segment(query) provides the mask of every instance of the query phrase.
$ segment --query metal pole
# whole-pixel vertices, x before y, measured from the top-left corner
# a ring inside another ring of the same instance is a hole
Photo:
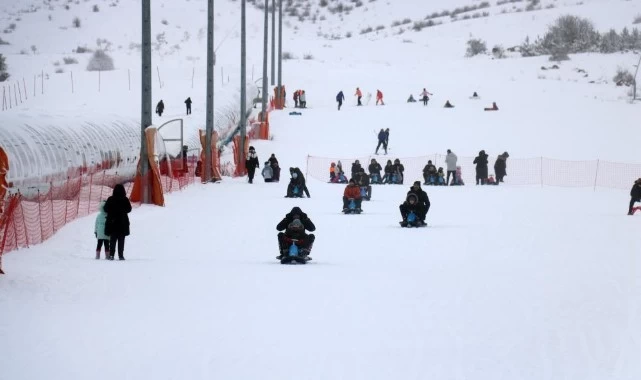
[[[74,72],[70,71],[71,84],[72,94],[74,93],[74,88],[73,77],[73,73]]]
[[[149,170],[148,156],[145,131],[147,127],[152,124],[152,70],[151,65],[152,61],[151,56],[151,11],[150,0],[142,0],[142,41],[141,84],[142,88],[141,111],[141,138],[140,161],[140,172],[142,179],[141,183],[142,199],[142,203],[149,203],[149,181],[147,177]]]
[[[267,98],[267,88],[268,84],[267,73],[268,67],[267,63],[268,57],[268,25],[269,13],[267,4],[267,0],[265,3],[264,26],[264,38],[263,61],[263,66],[262,89],[263,93],[262,100],[262,116],[260,121],[263,122],[266,120]]]
[[[23,86],[25,94],[25,100],[29,99],[28,98],[27,94],[26,83],[24,77],[22,78],[23,80]]]
[[[244,152],[246,132],[246,54],[246,0],[241,0],[241,80],[240,89],[241,93],[240,100],[240,144],[239,151],[239,165],[243,165],[245,158],[245,152]]]
[[[282,0],[279,0],[279,16],[278,39],[279,39],[278,46],[278,100],[277,104],[280,104],[281,108],[284,107],[283,95],[282,90]],[[282,104],[279,102],[283,102]]]
[[[271,71],[270,82],[272,86],[275,85],[275,24],[275,18],[276,0],[272,0],[272,18],[271,53]]]
[[[633,101],[636,100],[636,96],[637,84],[636,79],[639,69],[640,64],[641,66],[641,57],[640,55],[639,61],[636,67],[633,84],[634,85],[633,92]]]
[[[211,166],[212,160],[212,155],[211,142],[213,131],[214,94],[214,52],[213,48],[214,38],[214,0],[208,0],[208,16],[207,39],[207,82],[206,105],[206,123],[205,146],[205,160],[204,167],[205,173],[204,178],[205,182],[209,182],[213,179],[211,178],[212,170]]]

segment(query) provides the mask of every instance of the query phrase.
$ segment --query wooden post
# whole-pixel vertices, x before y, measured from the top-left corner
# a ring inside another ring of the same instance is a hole
[[[29,99],[28,98],[27,94],[26,83],[24,77],[22,78],[23,80],[23,86],[25,93],[25,100]]]
[[[10,110],[12,107],[11,90],[11,87],[12,86],[8,85],[8,91],[9,105]]]
[[[195,72],[195,68],[196,67],[192,68],[192,90],[194,87],[194,80]]]
[[[131,82],[130,73],[130,69],[128,69],[128,88],[130,92],[131,89]]]
[[[159,88],[162,88],[162,84],[160,75],[159,71],[159,67],[157,65],[157,72],[159,83]]]
[[[72,95],[74,92],[74,88],[73,73],[74,72],[70,71],[71,83]]]
[[[41,74],[41,89],[43,95],[44,93],[44,72],[42,69]]]
[[[33,95],[35,98],[36,94],[36,83],[37,75],[34,75],[34,90]]]
[[[98,80],[99,78],[98,85],[98,90],[100,93],[101,89],[101,70],[99,70],[98,73]]]
[[[21,90],[19,85],[19,81],[17,84],[18,92],[20,99],[20,103],[22,103],[22,99]],[[15,87],[15,84],[14,85]]]
[[[16,107],[18,104],[18,100],[16,88],[15,83],[14,84],[14,95]]]

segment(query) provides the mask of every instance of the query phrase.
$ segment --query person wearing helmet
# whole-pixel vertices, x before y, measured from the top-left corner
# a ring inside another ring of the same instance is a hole
[[[406,197],[406,201],[402,204],[399,207],[403,220],[401,223],[407,224],[407,218],[410,212],[414,211],[421,225],[426,225],[425,221],[426,215],[429,210],[431,204],[427,195],[426,192],[421,189],[421,182],[416,180],[408,192]]]
[[[280,254],[277,259],[282,259],[287,253],[294,239],[298,241],[295,243],[299,246],[301,254],[306,260],[311,260],[310,254],[315,237],[315,234],[307,234],[306,231],[314,232],[317,229],[309,217],[298,207],[293,207],[277,225],[276,228],[279,231],[284,231],[278,233],[279,250]]]

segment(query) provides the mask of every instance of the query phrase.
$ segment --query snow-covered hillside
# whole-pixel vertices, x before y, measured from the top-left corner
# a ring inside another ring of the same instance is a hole
[[[477,0],[401,1],[318,1],[283,1],[299,13],[286,16],[283,50],[293,56],[282,67],[290,107],[270,115],[272,140],[252,141],[262,163],[274,152],[284,170],[281,183],[248,183],[246,178],[224,178],[221,183],[195,186],[166,196],[166,208],[143,206],[130,213],[132,235],[126,239],[125,262],[95,261],[94,216],[75,220],[43,244],[1,256],[6,275],[0,277],[0,379],[391,379],[544,379],[629,380],[641,378],[641,275],[639,271],[639,216],[627,216],[628,192],[617,190],[513,186],[515,159],[532,157],[639,162],[639,103],[630,104],[627,89],[611,83],[618,66],[633,70],[638,53],[574,54],[554,70],[547,56],[494,59],[490,54],[465,58],[466,41],[473,37],[510,47],[541,34],[561,14],[589,17],[601,32],[630,26],[641,9],[641,2],[620,0],[540,1],[533,12],[524,11],[529,2],[492,3],[472,13],[432,18],[441,24],[415,31],[410,27],[435,12],[482,4]],[[139,116],[139,0],[79,1],[33,1],[0,2],[0,31],[15,23],[15,30],[0,34],[11,45],[0,45],[10,69],[10,85],[23,77],[30,92],[39,72],[45,71],[45,91],[0,114],[0,127],[10,130],[14,121],[85,116],[104,119],[109,113],[136,120]],[[325,183],[329,167],[307,175],[310,199],[284,199],[288,167],[305,169],[309,155],[335,160],[372,155],[380,128],[391,128],[390,151],[378,161],[455,151],[463,161],[483,148],[493,157],[509,150],[505,185],[426,188],[432,203],[425,230],[400,229],[398,208],[416,174],[413,170],[403,186],[375,186],[361,216],[340,214],[343,186]],[[154,53],[154,100],[164,99],[168,111],[155,124],[183,115],[185,97],[194,99],[194,113],[185,118],[190,134],[204,125],[206,0],[152,0],[153,36],[164,32],[164,43]],[[216,107],[219,113],[238,102],[240,2],[216,0]],[[305,266],[283,266],[277,263],[276,224],[294,206],[301,206],[317,226],[312,262]],[[262,75],[262,12],[249,5],[248,78],[252,86]],[[71,52],[79,46],[96,49],[109,43],[116,70],[102,73],[99,93],[97,73],[84,70],[90,55]],[[357,86],[366,94],[382,89],[386,105],[357,107],[353,95]],[[309,109],[292,116],[292,91],[306,89]],[[411,93],[415,98],[424,87],[434,94],[428,106],[404,102]],[[343,89],[347,102],[338,112],[334,96]],[[65,56],[78,59],[78,64],[63,65]],[[630,185],[641,173],[626,172]],[[482,111],[496,101],[499,112]],[[340,3],[354,9],[333,12]],[[72,28],[74,17],[79,17],[81,28]],[[457,107],[441,108],[447,99]],[[71,93],[70,70],[76,85]],[[468,98],[476,90],[481,100]],[[561,178],[581,173],[557,173]]]

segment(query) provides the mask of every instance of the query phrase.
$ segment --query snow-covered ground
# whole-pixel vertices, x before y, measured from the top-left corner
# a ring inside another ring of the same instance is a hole
[[[362,216],[340,214],[343,187],[308,176],[311,199],[284,199],[287,167],[305,168],[308,155],[333,158],[371,156],[379,128],[391,128],[389,159],[418,156],[452,149],[463,158],[484,149],[492,156],[507,150],[511,159],[543,156],[563,159],[638,162],[639,105],[626,102],[626,89],[615,87],[611,79],[618,66],[631,67],[639,59],[637,54],[575,55],[558,70],[540,70],[553,64],[543,57],[494,60],[488,57],[463,58],[469,34],[507,47],[540,34],[557,15],[571,13],[592,18],[599,30],[629,26],[641,7],[636,1],[557,1],[555,9],[503,14],[492,4],[490,17],[450,22],[418,32],[360,35],[360,29],[468,4],[464,1],[430,2],[367,2],[342,21],[335,15],[316,25],[288,19],[284,49],[299,58],[285,62],[283,72],[289,95],[298,87],[307,90],[309,107],[300,117],[277,111],[271,115],[272,141],[253,141],[262,164],[274,152],[284,169],[281,184],[246,183],[246,178],[226,179],[219,184],[197,185],[166,197],[167,208],[143,206],[131,213],[132,235],[126,239],[125,262],[94,261],[93,215],[74,221],[43,244],[2,256],[5,275],[0,278],[0,379],[300,379],[638,379],[641,375],[641,284],[638,231],[641,219],[627,215],[627,191],[510,186],[510,159],[505,187],[427,188],[432,204],[426,230],[400,229],[398,207],[414,178],[407,178],[405,186],[376,186]],[[50,74],[47,93],[1,115],[2,121],[20,119],[20,113],[49,115],[114,113],[130,118],[138,118],[139,89],[127,90],[128,69],[136,76],[138,55],[128,49],[130,41],[137,41],[139,1],[126,2],[91,13],[91,2],[80,3],[85,30],[72,30],[70,12],[54,1],[53,21],[64,20],[67,30],[38,31],[37,16],[48,22],[44,12],[24,14],[12,36],[25,43],[0,47],[16,77],[32,78],[35,72],[99,37],[112,39],[117,70],[106,74],[100,94],[87,79],[71,94],[68,79]],[[154,2],[157,30],[167,29],[168,46],[153,56],[165,84],[161,90],[154,75],[154,94],[166,100],[168,114],[154,123],[182,114],[182,100],[190,94],[195,104],[187,123],[192,130],[204,124],[204,52],[197,33],[204,25],[205,0]],[[217,108],[237,96],[238,2],[217,2]],[[278,265],[275,224],[294,206],[303,207],[317,226],[312,262],[305,266]],[[261,14],[250,6],[250,65],[260,78]],[[354,89],[359,85],[364,92],[384,91],[386,106],[355,107]],[[423,87],[434,93],[429,106],[404,103],[410,92],[416,97]],[[334,41],[316,37],[319,25],[327,34],[353,32],[353,37]],[[124,19],[133,27],[116,32],[100,20]],[[191,36],[179,53],[168,54],[168,47],[178,42],[187,29]],[[37,43],[40,55],[7,54]],[[333,97],[342,89],[348,100],[339,113]],[[501,109],[498,113],[481,111],[495,100]],[[220,67],[230,72],[230,82],[220,83]],[[80,62],[76,78],[92,78]],[[453,109],[440,108],[447,99],[457,106]],[[192,67],[199,79],[191,91]],[[475,90],[483,99],[468,99]]]

